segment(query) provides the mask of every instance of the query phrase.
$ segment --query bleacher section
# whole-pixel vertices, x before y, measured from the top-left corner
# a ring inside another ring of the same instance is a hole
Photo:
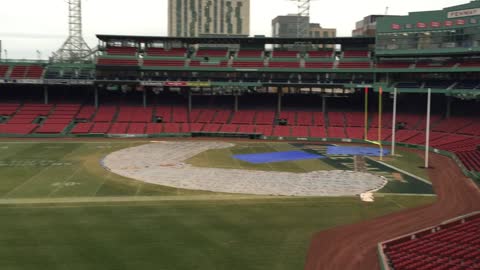
[[[185,65],[185,61],[183,60],[155,60],[145,59],[143,62],[143,66],[150,67],[184,67]]]
[[[190,67],[212,67],[223,68],[228,66],[228,62],[226,61],[204,61],[192,60],[190,63]]]
[[[232,67],[235,68],[263,68],[264,66],[264,62],[263,60],[255,61],[242,61],[236,60],[232,63]]]
[[[264,54],[265,53],[261,50],[246,50],[240,49],[242,50],[239,50],[236,57],[239,58],[262,58]]]
[[[132,56],[136,55],[137,51],[137,48],[133,47],[110,47],[106,48],[106,53],[109,55],[125,55]]]
[[[307,54],[308,58],[332,58],[333,56],[333,51],[331,50],[327,51],[308,51]]]
[[[369,58],[369,51],[367,50],[347,50],[343,52],[343,58]]]
[[[196,57],[200,57],[205,58],[205,57],[212,58],[226,58],[228,53],[228,50],[224,49],[220,49],[216,50],[212,49],[204,49],[200,48],[196,53]]]
[[[186,57],[187,50],[184,48],[173,48],[169,50],[167,50],[163,48],[147,48],[146,51],[147,56],[166,57]]]
[[[107,58],[98,58],[97,63],[98,65],[113,66],[137,66],[140,64],[139,63],[138,59],[127,59]]]
[[[14,65],[12,69],[10,76],[11,79],[40,79],[43,75],[44,68],[40,66],[36,65]],[[5,76],[6,74],[6,69],[4,75]],[[1,73],[0,76],[1,78]]]
[[[289,51],[275,50],[271,52],[271,58],[297,58],[299,54],[299,52],[297,51]]]
[[[11,66],[5,65],[0,65],[0,78],[5,78],[10,67]]]

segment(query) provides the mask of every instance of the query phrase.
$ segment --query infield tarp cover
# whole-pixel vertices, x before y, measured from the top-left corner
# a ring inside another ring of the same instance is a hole
[[[284,152],[276,152],[264,153],[248,154],[244,154],[234,155],[233,157],[236,159],[255,164],[269,163],[280,162],[290,161],[326,158],[323,156],[314,154],[301,151],[288,151]]]
[[[328,146],[327,149],[327,155],[350,155],[371,156],[380,156],[380,150],[379,148],[367,147],[345,146]],[[384,149],[383,151],[383,155],[385,156],[390,154],[389,150]]]

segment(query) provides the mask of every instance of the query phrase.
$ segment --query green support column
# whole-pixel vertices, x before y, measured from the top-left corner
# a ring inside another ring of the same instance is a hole
[[[191,90],[189,87],[188,92],[188,113],[190,114],[192,110],[192,99]]]
[[[94,86],[94,104],[95,108],[98,108],[99,107],[99,103],[98,90],[97,86]]]
[[[283,91],[281,87],[278,87],[277,90],[278,94],[277,107],[277,113],[280,114],[282,110],[282,99]]]
[[[446,118],[449,119],[451,115],[451,110],[452,98],[451,96],[447,96],[446,99],[447,99],[446,102]]]
[[[323,95],[322,98],[322,111],[325,116],[327,112],[326,106],[327,107],[326,97]]]
[[[146,108],[147,104],[147,91],[144,87],[143,92],[143,107]]]
[[[48,104],[49,102],[48,90],[48,86],[44,86],[44,104]]]
[[[235,94],[234,97],[234,112],[238,112],[238,104],[239,106],[238,102],[238,98],[239,100],[238,94]]]

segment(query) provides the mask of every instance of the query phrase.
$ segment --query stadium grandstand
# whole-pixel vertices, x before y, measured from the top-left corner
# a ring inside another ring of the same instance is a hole
[[[438,150],[455,154],[467,172],[480,172],[480,126],[478,110],[480,57],[478,35],[474,31],[480,29],[472,18],[455,20],[453,25],[446,21],[450,10],[473,8],[479,5],[478,0],[463,6],[450,8],[440,12],[414,13],[404,17],[386,17],[379,21],[377,37],[313,38],[302,39],[301,43],[311,45],[282,49],[286,45],[298,44],[299,40],[292,38],[188,38],[141,36],[98,35],[100,47],[93,63],[60,63],[36,61],[4,61],[0,63],[1,92],[0,133],[9,136],[85,136],[89,135],[128,136],[242,136],[259,138],[373,140],[387,143],[392,140],[391,93],[396,89],[399,94],[399,111],[395,125],[396,143],[421,146],[426,144],[426,94],[430,89],[433,94],[433,107],[430,146]],[[380,126],[376,113],[377,103],[376,94],[381,87],[387,95],[383,95],[382,100],[386,105]],[[363,109],[364,88],[368,90],[371,106],[368,121],[364,122]],[[320,49],[315,45],[336,45],[337,49]],[[419,17],[430,20],[425,26],[417,22]],[[392,37],[399,37],[407,39],[399,43]],[[223,44],[212,47],[205,44]]]
[[[386,270],[407,270],[411,269],[440,270],[480,269],[480,230],[480,212],[476,212],[471,214],[447,221],[439,225],[424,229],[408,235],[399,237],[379,244],[378,249]]]

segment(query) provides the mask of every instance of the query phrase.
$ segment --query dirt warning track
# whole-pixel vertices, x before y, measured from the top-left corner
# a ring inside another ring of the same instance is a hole
[[[420,229],[438,224],[449,219],[475,211],[480,210],[480,192],[477,186],[469,179],[465,177],[453,160],[440,155],[432,154],[431,163],[434,169],[430,170],[429,174],[438,197],[434,204],[385,216],[356,224],[339,227],[317,233],[313,236],[306,259],[305,270],[369,270],[380,269],[376,248],[378,243],[387,240],[416,231]]]

